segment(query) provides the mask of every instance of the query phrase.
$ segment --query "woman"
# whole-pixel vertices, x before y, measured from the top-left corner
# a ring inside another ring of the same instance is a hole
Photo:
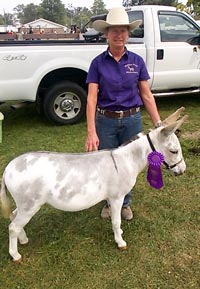
[[[98,20],[93,23],[93,27],[98,31],[104,33],[108,42],[108,49],[96,57],[92,62],[90,66],[86,82],[88,83],[87,114],[87,128],[88,132],[86,142],[86,151],[91,151],[101,149],[108,149],[115,148],[127,141],[133,136],[142,131],[142,122],[141,118],[140,107],[144,104],[147,111],[154,125],[158,127],[161,123],[160,118],[154,98],[150,90],[147,80],[150,78],[143,60],[140,56],[132,52],[128,51],[125,45],[129,36],[129,32],[134,30],[142,21],[139,20],[129,23],[128,15],[123,7],[118,7],[110,10],[107,16],[106,21]],[[122,218],[128,220],[133,219],[133,214],[130,205],[130,193],[125,197],[122,209]],[[101,217],[106,218],[110,216],[109,204],[106,203],[101,212]]]

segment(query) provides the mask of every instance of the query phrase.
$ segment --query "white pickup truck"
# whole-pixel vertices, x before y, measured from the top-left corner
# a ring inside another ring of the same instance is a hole
[[[78,122],[85,114],[85,110],[87,94],[87,86],[85,82],[90,63],[93,58],[107,48],[107,42],[100,42],[101,37],[96,37],[96,43],[90,32],[86,32],[84,40],[30,40],[0,41],[0,102],[21,100],[27,102],[35,102],[40,111],[43,111],[48,120],[56,124],[70,124]],[[137,53],[143,57],[145,61],[151,77],[149,83],[152,91],[155,96],[190,93],[200,93],[200,28],[196,22],[188,15],[182,12],[178,12],[172,7],[146,5],[148,6],[135,6],[127,9],[130,20],[142,19],[143,23],[130,36],[127,46],[128,49]],[[91,19],[105,18],[105,14]]]

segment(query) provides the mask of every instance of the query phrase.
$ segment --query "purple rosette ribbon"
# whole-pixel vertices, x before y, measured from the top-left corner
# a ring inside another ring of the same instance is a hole
[[[163,180],[162,175],[161,166],[164,160],[164,155],[156,151],[152,151],[148,156],[148,165],[149,163],[147,174],[147,180],[152,187],[158,189],[160,189],[163,185]]]

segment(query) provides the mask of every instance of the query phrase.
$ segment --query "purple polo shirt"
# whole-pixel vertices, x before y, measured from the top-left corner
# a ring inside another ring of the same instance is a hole
[[[102,53],[92,60],[86,80],[86,83],[98,83],[99,87],[97,105],[101,108],[113,111],[116,110],[125,110],[143,105],[143,103],[138,90],[138,81],[144,80],[148,80],[150,78],[145,64],[143,59],[138,55],[130,51],[126,50],[120,61],[118,62],[110,55],[108,49]]]

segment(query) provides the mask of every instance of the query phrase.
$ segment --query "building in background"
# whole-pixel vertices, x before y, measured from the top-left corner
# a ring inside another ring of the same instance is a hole
[[[39,18],[39,19],[32,21],[23,25],[22,28],[23,32],[25,33],[29,33],[30,31],[30,29],[32,29],[32,33],[59,33],[57,34],[64,33],[68,33],[71,31],[67,27],[51,21],[47,20],[43,18]]]

